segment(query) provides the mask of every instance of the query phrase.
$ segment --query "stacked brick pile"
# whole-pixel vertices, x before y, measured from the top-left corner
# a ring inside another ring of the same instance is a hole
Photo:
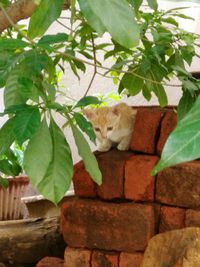
[[[89,175],[85,170],[82,161],[75,165],[74,181],[75,197],[63,203],[61,211],[61,228],[67,247],[65,253],[65,267],[139,267],[142,261],[144,251],[150,238],[158,233],[187,226],[200,226],[200,191],[200,161],[182,164],[165,170],[153,177],[149,174],[158,161],[165,142],[169,134],[174,128],[176,124],[176,115],[172,109],[148,108],[138,108],[130,150],[126,152],[114,150],[104,153],[97,153],[96,155],[103,177],[103,184],[99,187],[92,181]]]

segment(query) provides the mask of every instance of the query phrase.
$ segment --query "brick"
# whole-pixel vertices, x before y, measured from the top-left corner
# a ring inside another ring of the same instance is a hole
[[[115,149],[114,149],[107,152],[99,155],[97,158],[99,165],[99,167],[102,173],[102,185],[97,187],[97,193],[100,198],[107,200],[115,199],[116,198],[123,198],[124,196],[124,173],[125,163],[128,158],[132,155],[132,153],[119,151]]]
[[[174,129],[177,123],[177,118],[176,113],[172,110],[168,110],[165,114],[161,124],[160,134],[157,146],[157,152],[160,156],[163,149],[165,143],[169,135]]]
[[[94,248],[106,250],[112,250],[129,252],[140,251],[144,251],[148,241],[154,234],[155,222],[153,206],[133,203],[110,203],[89,199],[70,199],[61,205],[61,227],[65,242],[70,246],[75,247],[86,247],[92,249]]]
[[[138,252],[132,253],[127,253],[123,252],[120,254],[120,258],[119,267],[140,267],[142,263],[143,258],[143,254]]]
[[[156,150],[156,146],[159,129],[162,117],[163,117],[164,113],[165,112],[161,110],[163,109],[149,108],[140,108],[142,109],[138,109],[135,122],[130,148],[134,151],[142,152],[144,153],[151,154],[155,154]]]
[[[51,257],[46,257],[44,258],[37,263],[36,267],[53,267],[51,266],[56,267],[64,267],[64,260],[59,258]]]
[[[200,227],[200,210],[196,210],[188,209],[187,211],[186,209],[186,214],[185,223],[186,227]]]
[[[117,253],[112,252],[108,252],[94,251],[92,254],[92,262],[91,267],[118,267],[119,265],[119,254]]]
[[[90,176],[88,172],[86,171],[84,166],[83,161],[81,161],[74,165],[74,173],[73,180],[75,195],[79,196],[80,197],[96,197],[97,193],[96,187],[98,186],[93,181]]]
[[[128,159],[125,166],[125,198],[134,200],[135,201],[153,201],[154,199],[155,179],[156,178],[150,175],[151,171],[155,165],[159,158],[155,156],[135,155]]]
[[[200,208],[200,161],[194,161],[192,162],[186,163],[175,166],[176,167],[167,168],[158,174],[157,178],[156,191],[156,200],[161,203],[182,207],[191,208],[191,209]]]
[[[87,249],[73,248],[67,247],[65,251],[64,258],[64,267],[90,267],[91,257],[92,252],[91,251]]]
[[[162,206],[160,212],[160,219],[159,232],[164,232],[172,230],[180,229],[185,227],[185,209],[174,207]]]

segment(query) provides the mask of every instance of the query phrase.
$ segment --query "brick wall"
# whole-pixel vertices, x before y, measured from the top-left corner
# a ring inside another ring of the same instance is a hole
[[[114,150],[104,153],[95,153],[103,176],[103,184],[98,187],[91,179],[89,175],[85,170],[82,161],[75,165],[74,183],[75,197],[63,203],[61,210],[61,227],[65,242],[68,246],[65,252],[65,267],[139,267],[142,261],[143,252],[152,236],[158,233],[187,226],[200,226],[200,161],[196,161],[179,165],[162,171],[157,177],[153,177],[149,174],[159,159],[164,144],[169,134],[174,128],[176,124],[176,116],[173,109],[147,108],[138,108],[137,115],[132,138],[130,151],[124,152]]]

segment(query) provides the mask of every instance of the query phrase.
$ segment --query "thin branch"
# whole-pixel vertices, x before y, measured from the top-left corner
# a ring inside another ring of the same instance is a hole
[[[71,31],[71,28],[70,28],[57,19],[56,22],[60,24],[62,26],[70,31]]]
[[[93,50],[94,67],[94,72],[90,82],[86,91],[84,95],[85,96],[87,95],[91,87],[95,77],[97,73],[97,65],[96,50],[94,40],[93,34],[91,32],[91,38]]]
[[[164,82],[162,83],[158,81],[152,80],[142,76],[132,71],[126,70],[128,71],[115,69],[114,68],[110,68],[100,65],[96,62],[96,64],[92,63],[92,62],[82,59],[76,57],[72,55],[65,52],[59,52],[59,54],[61,54],[67,57],[77,61],[80,62],[84,63],[91,66],[95,66],[96,65],[96,68],[98,68],[109,71],[114,71],[118,73],[120,73],[127,74],[125,73],[132,74],[134,76],[139,78],[148,82],[150,82],[154,84],[161,84],[165,86],[174,87],[182,87],[182,85],[180,84],[177,85],[173,84],[169,84]]]

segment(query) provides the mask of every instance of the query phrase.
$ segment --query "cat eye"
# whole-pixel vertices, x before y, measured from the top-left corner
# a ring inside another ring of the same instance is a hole
[[[100,128],[94,128],[95,131],[99,132],[100,130]]]
[[[107,127],[108,132],[109,131],[112,131],[113,127]]]

